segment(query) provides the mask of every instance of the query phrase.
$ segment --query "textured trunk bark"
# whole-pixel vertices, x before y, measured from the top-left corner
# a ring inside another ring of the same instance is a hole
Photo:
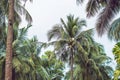
[[[89,66],[88,65],[88,61],[85,65],[85,70],[86,80],[91,80],[89,76],[88,68]]]
[[[14,16],[14,0],[8,0],[9,5],[9,9],[8,20],[8,25],[7,38],[6,51],[6,57],[5,70],[5,80],[12,80],[12,54],[13,56],[12,52],[12,48],[13,34],[13,30]]]
[[[83,76],[83,80],[88,80],[88,76],[86,64],[85,63],[83,68],[84,68]]]
[[[71,80],[73,80],[73,50],[71,48]]]
[[[88,69],[86,67],[86,77],[87,79],[85,80],[89,80],[89,78]]]

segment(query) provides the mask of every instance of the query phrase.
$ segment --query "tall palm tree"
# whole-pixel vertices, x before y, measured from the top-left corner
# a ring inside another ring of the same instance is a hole
[[[17,21],[20,22],[20,18],[17,18],[20,16],[16,13],[18,12],[15,12],[15,8],[17,11],[22,11],[20,12],[25,13],[26,16],[26,20],[28,18],[30,18],[29,20],[31,20],[31,18],[29,15],[26,15],[26,13],[28,13],[24,8],[17,4],[20,4],[20,1],[12,0],[2,0],[0,1],[2,6],[4,7],[2,8],[0,8],[0,9],[4,9],[2,10],[0,10],[1,11],[0,16],[2,13],[3,17],[4,15],[9,17],[7,17],[8,19],[8,29],[7,36],[6,51],[6,59],[5,74],[5,80],[12,80],[12,59],[13,53],[12,48],[13,34],[13,27],[14,21],[15,19],[17,23]],[[0,21],[7,21],[4,19],[2,20]],[[5,7],[8,6],[8,8]],[[4,22],[3,22],[4,24],[6,23]],[[18,7],[15,7],[16,6]],[[10,12],[7,12],[8,11]]]
[[[87,52],[88,53],[87,57],[88,55],[88,60],[86,64],[85,64],[80,60],[80,56],[78,55],[75,56],[75,62],[74,67],[75,65],[74,70],[74,80],[111,80],[113,70],[112,69],[108,64],[108,62],[112,61],[111,60],[104,52],[103,46],[99,44],[94,41],[93,43],[92,41],[92,45],[88,48],[90,48],[89,51],[85,48],[88,46],[84,46],[84,48]],[[69,76],[70,71],[68,71],[66,76],[66,80],[69,80],[70,76],[69,78],[70,74]]]
[[[14,36],[12,45],[13,49],[13,55],[12,66],[13,64],[12,71],[13,73],[12,80],[31,80],[29,79],[36,80],[41,80],[39,79],[45,80],[49,80],[49,77],[47,72],[46,69],[45,70],[43,66],[42,68],[41,58],[40,60],[39,54],[42,47],[42,44],[38,44],[38,39],[37,41],[36,37],[32,38],[33,39],[28,39],[26,36],[26,34],[30,26],[26,27],[28,28],[23,28],[19,29],[19,27],[16,27],[14,23]],[[5,50],[4,46],[6,42],[5,42],[3,38],[3,42],[2,39],[2,38],[0,38],[2,42],[1,41],[1,45],[0,50],[0,65],[1,63],[0,70],[0,80],[4,80],[4,74],[5,68],[4,70],[5,62]],[[2,37],[4,38],[6,39],[6,37]],[[6,36],[6,32],[5,35],[3,36]],[[6,30],[5,28],[4,30]],[[4,32],[3,30],[2,32]]]
[[[87,4],[87,8],[86,9],[88,18],[89,17],[93,16],[97,13],[100,12],[99,15],[99,16],[96,26],[97,30],[99,34],[100,35],[101,35],[108,29],[110,21],[113,19],[116,14],[118,14],[118,13],[120,10],[120,1],[118,0],[89,0]],[[82,1],[85,1],[83,0],[77,0],[78,4],[79,3]],[[101,9],[102,7],[102,11],[100,11]]]
[[[107,54],[105,54],[103,46],[95,42],[90,48],[90,51],[87,53],[89,53],[88,58],[89,59],[88,62],[87,66],[83,64],[83,66],[80,66],[84,69],[83,70],[85,69],[85,71],[83,71],[83,74],[86,73],[88,74],[82,76],[85,78],[85,77],[89,77],[85,80],[90,80],[88,79],[95,80],[111,80],[112,74],[112,70],[113,72],[112,68],[108,65],[108,61],[109,62],[112,60],[107,56],[105,55]]]
[[[53,44],[55,48],[55,53],[60,56],[58,57],[61,58],[63,60],[65,60],[69,62],[71,67],[71,80],[75,80],[73,78],[73,72],[74,56],[78,53],[83,56],[81,57],[85,59],[82,59],[86,61],[87,60],[87,56],[86,56],[87,54],[81,45],[88,45],[91,37],[92,35],[92,29],[86,31],[82,31],[82,27],[85,26],[86,26],[86,24],[85,20],[79,20],[79,18],[74,18],[74,16],[71,15],[67,16],[67,20],[66,24],[62,18],[61,21],[62,24],[58,24],[53,27],[48,33],[48,39],[49,41],[54,38],[58,40],[50,42],[50,44]],[[80,51],[81,51],[81,53],[77,52]]]

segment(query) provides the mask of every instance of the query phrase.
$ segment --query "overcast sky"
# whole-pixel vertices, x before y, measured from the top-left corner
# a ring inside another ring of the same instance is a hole
[[[47,36],[46,36],[48,29],[49,31],[52,27],[52,26],[58,23],[60,23],[60,18],[66,19],[66,16],[70,14],[72,14],[76,17],[78,17],[82,19],[86,19],[85,10],[85,5],[81,5],[77,6],[75,0],[33,0],[33,3],[31,4],[28,2],[27,1],[26,7],[29,12],[32,16],[33,20],[33,26],[29,29],[28,36],[31,37],[34,35],[36,35],[40,42],[41,41],[47,41]],[[99,38],[98,39],[97,34],[95,34],[95,40],[103,45],[104,45],[106,53],[107,53],[107,55],[111,57],[112,58],[113,58],[112,51],[113,45],[116,44],[108,40],[106,36],[104,36]],[[92,18],[86,20],[87,22],[88,28],[90,28],[95,27],[96,17]],[[26,23],[24,22],[23,21],[22,26],[26,26]]]

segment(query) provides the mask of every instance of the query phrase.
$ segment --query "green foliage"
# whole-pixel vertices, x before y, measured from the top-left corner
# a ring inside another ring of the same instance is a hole
[[[109,30],[108,31],[108,38],[111,40],[119,41],[120,39],[120,33],[119,35],[120,31],[119,33],[120,27],[120,18],[119,18],[115,20],[114,20],[111,25]]]
[[[63,72],[64,68],[65,67],[63,62],[62,61],[57,59],[54,53],[50,51],[46,51],[45,53],[41,58],[43,61],[43,63],[42,63],[45,69],[47,69],[49,75],[51,80],[62,80],[62,79],[64,76]]]
[[[118,80],[120,75],[120,42],[119,42],[114,46],[113,51],[114,57],[116,61],[117,65],[116,70],[114,72],[114,80]]]
[[[14,17],[14,21],[19,24],[21,21],[21,16],[22,14],[25,18],[25,19],[28,23],[29,24],[33,23],[32,22],[32,18],[28,11],[26,10],[25,5],[21,5],[24,4],[25,4],[28,0],[15,0],[14,3],[14,9],[15,13]],[[8,5],[9,1],[10,0],[0,0],[0,27],[6,24],[6,21],[8,21],[8,9],[9,3]],[[33,1],[31,0],[29,0],[31,2]]]
[[[38,44],[38,41],[36,37],[31,38],[33,39],[28,39],[26,36],[27,32],[30,27],[29,25],[28,27],[19,29],[16,24],[15,26],[14,24],[14,38],[12,46],[13,46],[13,62],[12,60],[13,64],[13,80],[31,80],[29,79],[36,80],[41,80],[39,79],[46,80],[50,80],[49,76],[45,68],[44,70],[44,66],[43,68],[42,65],[41,60],[39,56],[41,48],[41,43]],[[1,63],[0,68],[0,79],[3,80],[4,78],[4,72],[5,68],[4,70],[5,62],[5,50],[4,46],[6,43],[6,38],[2,36],[6,36],[6,33],[3,34],[5,35],[1,35],[1,40],[1,45],[4,45],[0,47],[0,65]],[[4,30],[6,30],[6,29],[2,29],[4,33]]]
[[[109,80],[111,79],[112,71],[111,67],[106,65],[107,63],[111,61],[111,59],[110,58],[106,56],[103,46],[95,42],[92,37],[93,35],[93,29],[82,31],[82,27],[86,26],[86,24],[85,20],[79,20],[79,18],[74,18],[75,17],[71,15],[67,16],[67,22],[66,22],[62,19],[61,18],[61,23],[59,26],[58,24],[53,27],[48,33],[48,39],[49,41],[53,39],[54,41],[50,42],[49,45],[54,45],[55,50],[53,51],[55,52],[50,51],[46,51],[44,55],[40,57],[40,52],[42,47],[46,45],[45,43],[39,42],[38,44],[38,41],[36,37],[31,38],[33,39],[28,39],[27,36],[27,32],[30,27],[29,25],[28,27],[19,29],[18,25],[20,24],[16,22],[14,25],[14,37],[12,47],[13,45],[13,80],[61,80],[64,78],[67,80],[71,79],[70,78],[70,71],[67,72],[66,75],[64,73],[65,65],[64,61],[70,64],[71,62],[70,58],[73,58],[73,65],[74,75],[73,73],[74,80],[87,80],[88,78],[92,80]],[[5,60],[6,36],[6,32],[7,28],[4,23],[4,19],[3,21],[4,26],[4,28],[2,24],[2,28],[0,25],[0,80],[4,80],[4,76],[5,68],[4,70],[5,64]],[[19,1],[14,4],[17,6],[15,10],[19,12],[15,14],[16,18],[17,21],[20,22],[19,14],[25,14],[27,19],[29,23],[30,22],[28,16],[30,17],[30,15],[26,15],[29,13],[24,9],[24,7],[19,4],[20,1]],[[120,75],[119,71],[115,71],[116,76]],[[2,9],[0,5],[0,15],[4,15],[1,12]],[[83,0],[79,0],[79,2],[83,2]],[[6,16],[3,16],[3,20],[4,18]],[[0,20],[2,20],[1,16]],[[70,56],[73,55],[73,57]],[[27,0],[22,0],[25,1]]]
[[[88,57],[87,62],[82,62],[86,59],[83,58],[85,58],[84,56],[80,57],[80,55],[76,55],[74,61],[75,59],[74,70],[74,80],[98,80],[96,79],[101,80],[111,80],[113,75],[113,71],[112,67],[109,66],[110,61],[111,63],[111,58],[110,58],[107,56],[106,55],[104,52],[103,46],[95,42],[94,42],[92,46],[90,47],[90,51],[86,54],[88,54]],[[66,76],[66,80],[69,80],[70,76],[70,71],[68,71]],[[82,61],[79,59],[82,58]]]

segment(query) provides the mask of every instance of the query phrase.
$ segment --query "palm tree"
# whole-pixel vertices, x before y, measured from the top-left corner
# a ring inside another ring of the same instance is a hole
[[[20,22],[20,18],[18,18],[19,16],[15,10],[16,8],[16,10],[21,12],[22,10],[22,13],[25,13],[26,17],[26,19],[30,18],[29,19],[31,23],[31,17],[28,15],[26,15],[26,13],[29,14],[28,13],[22,6],[18,5],[20,2],[21,1],[8,0],[10,1],[6,0],[2,1],[4,0],[0,1],[2,6],[4,6],[0,8],[0,9],[4,9],[2,10],[1,11],[0,16],[2,13],[2,16],[8,16],[7,19],[8,17],[8,29],[7,36],[6,51],[6,59],[5,74],[5,80],[12,80],[12,59],[13,53],[12,48],[13,34],[13,27],[14,21],[15,19],[17,23],[17,21]],[[3,18],[3,20],[1,20],[5,25],[5,21],[4,23],[5,20],[6,22],[5,17],[0,18],[2,19]],[[5,7],[8,5],[8,8]],[[10,10],[9,11],[9,12],[6,11]],[[18,7],[15,7],[16,6]]]
[[[49,80],[49,77],[47,72],[42,65],[41,60],[39,56],[40,51],[42,47],[42,43],[38,44],[38,39],[37,41],[36,37],[32,38],[33,39],[28,39],[26,36],[28,30],[30,26],[27,26],[29,27],[19,29],[19,27],[16,27],[15,23],[14,26],[14,36],[12,45],[13,49],[13,55],[12,66],[13,64],[12,71],[13,73],[12,80],[31,80],[29,79],[36,80],[41,80],[39,79],[45,80]],[[6,37],[1,38],[1,40],[3,39],[2,43],[0,44],[4,46],[2,47],[0,47],[0,65],[1,63],[0,70],[0,79],[3,80],[4,80],[4,74],[5,68],[4,70],[5,62],[5,49],[4,47],[5,43],[3,38],[5,38]],[[6,35],[6,31],[4,35],[5,37]],[[4,30],[6,30],[5,28]],[[4,32],[3,30],[2,32]]]
[[[86,26],[86,24],[85,20],[79,20],[79,18],[74,18],[74,16],[70,15],[68,16],[67,17],[67,22],[66,24],[62,18],[61,21],[62,24],[58,24],[53,27],[48,33],[48,39],[49,41],[54,38],[58,38],[56,39],[58,40],[50,42],[50,44],[53,44],[55,48],[55,53],[63,60],[65,60],[69,62],[71,67],[71,80],[75,80],[73,78],[73,72],[74,56],[78,53],[81,55],[82,55],[82,59],[86,61],[87,61],[87,56],[86,56],[87,54],[81,45],[88,45],[91,37],[92,35],[92,29],[84,31],[81,31],[82,27],[85,26]],[[77,52],[80,51],[81,53]]]
[[[74,66],[75,64],[74,71],[74,80],[111,80],[113,70],[112,69],[108,64],[111,60],[104,52],[103,46],[99,44],[94,41],[95,42],[91,42],[94,43],[88,48],[90,48],[89,53],[88,50],[85,48],[88,46],[84,46],[84,49],[88,52],[88,60],[86,64],[85,64],[80,60],[80,56],[79,55],[75,56],[75,62]],[[70,71],[68,71],[66,76],[66,80],[69,80],[70,76],[69,78],[70,74],[69,76]]]
[[[96,26],[97,30],[99,34],[100,35],[101,35],[108,29],[110,21],[114,18],[114,17],[120,10],[120,1],[118,0],[89,0],[87,4],[87,8],[86,9],[88,18],[89,17],[93,16],[97,13],[100,12],[99,15],[99,16]],[[85,1],[83,0],[77,0],[78,4],[79,3],[82,1]],[[102,11],[100,11],[101,9],[102,7]]]
[[[114,58],[115,58],[117,64],[116,69],[114,72],[114,80],[119,80],[120,74],[120,54],[119,56],[120,50],[120,42],[119,42],[116,44],[115,45],[113,49]]]
[[[113,72],[112,67],[110,67],[109,63],[111,62],[111,58],[107,56],[105,52],[104,51],[104,47],[100,44],[95,42],[95,44],[90,48],[90,52],[88,56],[89,60],[93,61],[91,62],[93,63],[89,63],[89,66],[91,65],[91,67],[86,67],[88,68],[88,71],[91,71],[89,73],[92,80],[95,79],[95,75],[93,75],[96,74],[96,79],[101,80],[111,80],[112,78],[112,74]],[[95,73],[93,74],[90,73]]]

